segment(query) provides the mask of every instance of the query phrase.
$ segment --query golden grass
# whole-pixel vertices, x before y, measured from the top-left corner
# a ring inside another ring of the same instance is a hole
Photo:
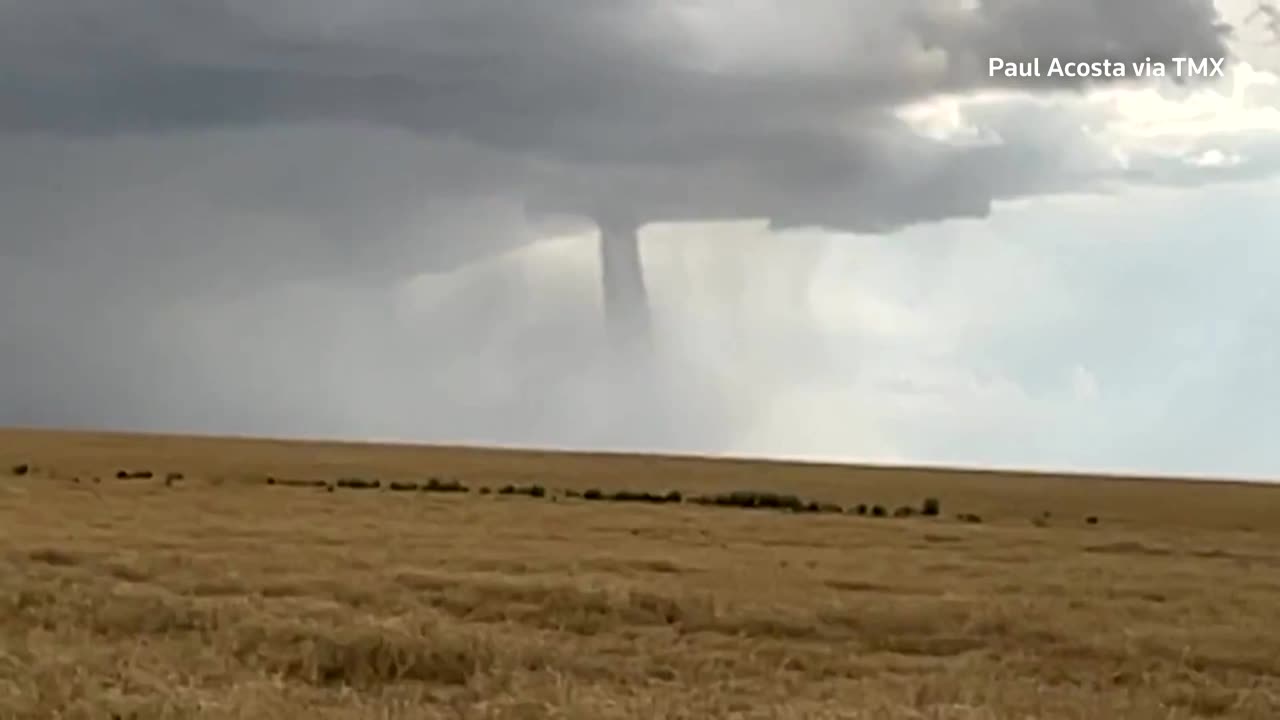
[[[1280,718],[1280,492],[1269,487],[636,457],[3,430],[0,443],[0,718],[751,718]],[[940,518],[880,519],[680,505],[623,504],[564,498],[558,490],[593,488],[697,493],[772,489],[841,504],[917,505],[928,495],[942,500]],[[472,487],[540,483],[553,491],[547,499],[468,493],[391,492],[388,485],[435,477],[458,479]],[[381,479],[379,491],[265,485],[267,475],[292,480]],[[116,479],[121,470],[152,470],[152,479]],[[978,513],[982,524],[958,523],[956,513]],[[9,472],[19,462],[33,465],[24,476]]]

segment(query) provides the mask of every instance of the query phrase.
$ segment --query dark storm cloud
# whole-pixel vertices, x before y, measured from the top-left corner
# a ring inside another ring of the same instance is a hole
[[[899,103],[939,92],[967,90],[1006,82],[986,77],[986,57],[1128,58],[1227,55],[1224,31],[1209,0],[986,2],[969,12],[943,0],[920,0],[894,5],[816,0],[779,10],[764,2],[727,10],[707,4],[622,0],[586,5],[565,0],[532,3],[486,0],[417,3],[383,0],[353,7],[331,2],[221,2],[122,0],[110,3],[75,2],[10,2],[0,8],[0,127],[9,131],[85,135],[142,134],[300,123],[370,124],[402,128],[424,137],[457,140],[508,154],[509,179],[549,190],[557,209],[595,215],[625,197],[630,212],[646,220],[769,215],[786,224],[827,224],[864,231],[953,215],[982,215],[998,187],[983,174],[988,168],[1032,161],[1019,147],[961,151],[914,137],[884,111]],[[811,57],[803,53],[804,32],[820,29],[823,52]],[[773,23],[795,31],[754,45],[739,38],[767,36]],[[908,192],[918,209],[885,206]],[[1028,164],[1025,176],[1052,171]]]
[[[318,278],[384,285],[390,280],[458,264],[536,240],[502,162],[491,152],[457,143],[423,140],[392,130],[335,128],[331,126],[279,126],[265,129],[204,132],[189,137],[72,139],[43,136],[0,137],[0,154],[10,163],[0,171],[0,214],[5,218],[5,255],[80,272],[80,283],[190,293],[258,286],[265,282]]]
[[[892,11],[872,3],[815,0],[774,12],[783,19],[813,17],[827,24],[833,47],[822,63],[768,62],[769,52],[749,45],[742,54],[766,58],[757,64],[720,58],[727,36],[741,30],[732,22],[767,23],[775,19],[757,3],[696,13],[701,4],[622,0],[591,4],[562,0],[534,3],[487,0],[361,3],[358,10],[329,2],[219,2],[135,0],[96,3],[80,0],[50,4],[29,0],[0,6],[0,56],[6,68],[2,122],[12,129],[99,132],[145,131],[296,120],[358,119],[435,132],[457,132],[490,144],[587,156],[595,139],[612,141],[598,149],[608,161],[627,153],[627,136],[653,120],[666,119],[667,146],[634,145],[643,159],[676,157],[683,139],[728,130],[720,121],[732,117],[734,129],[753,126],[753,118],[791,116],[855,107],[876,107],[932,93],[996,84],[985,75],[987,57],[1159,59],[1176,55],[1225,56],[1225,32],[1209,0],[984,2],[974,11],[947,10],[958,3],[930,0],[899,3]],[[936,48],[947,55],[930,61],[925,55]],[[604,126],[623,121],[615,134]]]

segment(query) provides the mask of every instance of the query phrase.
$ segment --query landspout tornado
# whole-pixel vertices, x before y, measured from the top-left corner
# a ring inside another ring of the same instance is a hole
[[[649,306],[639,249],[638,223],[618,218],[596,219],[600,232],[600,250],[605,319],[612,344],[619,349],[640,351],[651,343]]]

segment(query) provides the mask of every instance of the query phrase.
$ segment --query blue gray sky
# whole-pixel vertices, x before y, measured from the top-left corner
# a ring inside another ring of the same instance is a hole
[[[545,2],[368,0],[361,2],[131,0],[47,3],[19,0],[0,7],[0,424],[670,451],[780,457],[1259,477],[1280,476],[1280,443],[1267,442],[1280,417],[1279,252],[1269,239],[1280,222],[1280,54],[1263,15],[1245,0],[1042,0],[1031,2],[818,0]],[[602,324],[595,221],[622,212],[638,219],[653,316],[653,351],[639,358],[611,348]],[[1226,57],[1225,77],[1190,82],[987,77],[990,56],[1071,60]]]

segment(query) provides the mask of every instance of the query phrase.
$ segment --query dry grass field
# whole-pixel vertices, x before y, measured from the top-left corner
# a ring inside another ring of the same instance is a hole
[[[583,720],[705,718],[1280,718],[1280,489],[1244,485],[776,464],[757,462],[0,430],[0,718],[574,718]],[[776,491],[843,506],[919,507],[927,496],[942,502],[939,516],[885,517],[700,505],[690,498],[736,490]],[[591,488],[685,493],[681,503],[614,502],[573,497]],[[378,479],[379,489],[299,487],[295,481],[348,478]],[[470,492],[428,492],[411,488],[433,477],[463,482]],[[495,492],[504,485],[544,485],[546,498]],[[153,476],[116,478],[120,471],[149,471]]]

